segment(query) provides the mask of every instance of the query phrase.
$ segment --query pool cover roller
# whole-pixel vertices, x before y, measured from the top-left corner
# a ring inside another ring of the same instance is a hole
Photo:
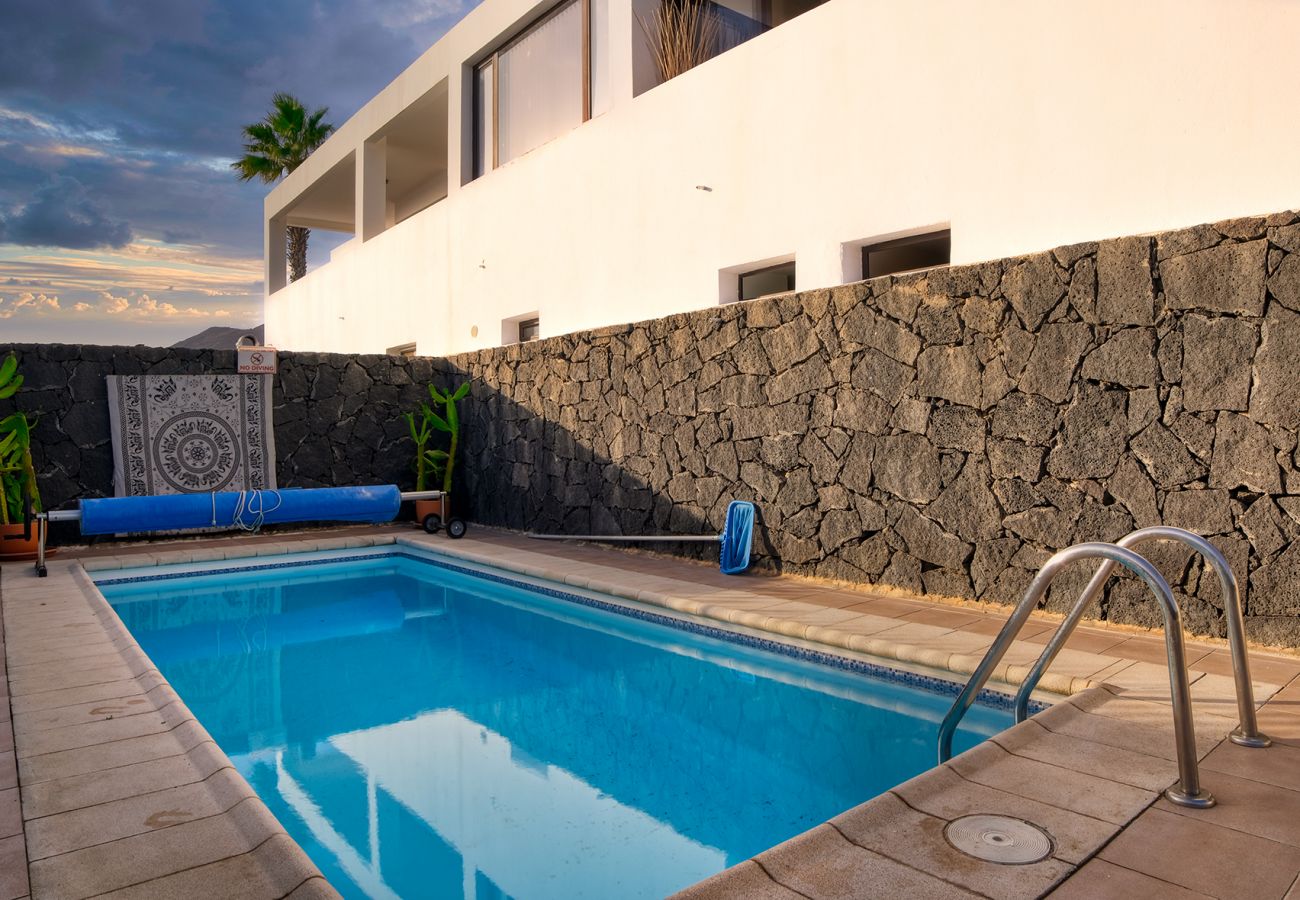
[[[649,535],[645,536],[601,535],[530,534],[532,538],[544,540],[578,540],[622,542],[720,542],[720,570],[725,574],[734,575],[744,573],[749,565],[756,511],[754,504],[747,501],[734,500],[729,503],[723,529],[720,534],[703,536],[691,535]]]
[[[380,524],[392,521],[397,516],[402,497],[396,485],[367,486],[270,491],[229,492],[87,499],[80,502],[82,535],[95,535],[218,528],[251,528],[256,524],[276,524],[317,521],[332,521]]]
[[[79,509],[36,513],[30,506],[25,515],[25,534],[35,525],[37,540],[36,574],[44,578],[48,522],[78,522],[82,535],[129,534],[207,529],[256,531],[265,525],[305,522],[343,522],[381,524],[395,519],[404,500],[446,500],[442,491],[401,492],[395,484],[328,488],[264,490],[87,499],[80,501]],[[453,539],[465,534],[464,522],[453,518],[446,529]],[[449,525],[460,524],[454,531]]]

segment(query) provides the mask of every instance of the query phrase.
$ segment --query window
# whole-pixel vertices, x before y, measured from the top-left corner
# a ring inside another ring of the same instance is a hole
[[[578,126],[609,106],[608,23],[608,0],[569,0],[548,13],[474,69],[474,178],[479,176]]]
[[[865,245],[862,249],[862,275],[864,279],[908,272],[950,264],[950,230],[944,230]]]
[[[787,292],[795,290],[795,278],[796,266],[794,261],[790,261],[740,274],[739,281],[738,299],[742,301],[749,300],[768,295]]]
[[[388,348],[386,352],[389,355],[394,355],[407,358],[412,358],[416,356],[416,342],[407,343]]]
[[[536,317],[519,321],[518,326],[518,342],[523,343],[538,340],[540,336],[540,319]]]
[[[634,13],[639,19],[646,52],[643,57],[634,59],[634,93],[638,94],[650,87],[671,79],[695,66],[823,4],[827,0],[640,0],[634,3]]]

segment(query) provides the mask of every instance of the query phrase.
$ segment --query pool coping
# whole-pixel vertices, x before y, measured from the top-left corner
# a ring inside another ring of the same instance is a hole
[[[1055,682],[1073,693],[1052,708],[970,751],[814,829],[681,893],[690,899],[728,896],[817,897],[843,893],[824,879],[853,877],[859,890],[900,889],[949,896],[1038,896],[1064,883],[1134,819],[1157,806],[1158,788],[1174,781],[1171,729],[1160,723],[1160,683],[1139,661],[1117,672],[1127,686],[1103,685],[1077,674]],[[19,667],[14,726],[25,805],[32,759],[66,753],[39,742],[52,729],[90,741],[105,725],[104,714],[42,730],[28,723],[37,711],[25,709],[23,679],[44,667],[67,682],[122,674],[104,659],[76,661],[78,656],[60,650],[70,634],[100,634],[98,645],[129,670],[129,680],[154,713],[166,711],[169,740],[184,735],[192,745],[169,758],[208,754],[203,763],[224,772],[229,760],[210,756],[211,740],[161,679],[94,586],[87,571],[191,561],[244,558],[310,550],[406,544],[426,552],[772,634],[792,643],[813,643],[927,668],[942,660],[950,673],[961,674],[970,656],[867,635],[799,619],[804,604],[773,605],[776,615],[745,607],[746,591],[638,576],[593,564],[557,566],[556,555],[494,549],[481,542],[389,534],[343,538],[268,539],[236,547],[187,549],[182,545],[51,564],[51,578],[41,581],[17,575],[11,566],[0,572],[11,684]],[[185,866],[146,883],[140,872],[124,875],[121,863],[108,868],[146,894],[206,877],[227,878],[236,870],[269,879],[282,872],[307,873],[292,896],[337,896],[315,869],[261,803],[237,774],[219,785],[244,813],[237,817],[228,810],[204,819],[239,851],[210,862]],[[1068,838],[1041,871],[1018,866],[1009,885],[1006,869],[958,855],[942,840],[942,828],[964,804],[953,800],[973,792],[979,811],[1002,809],[1027,820],[1050,819],[1052,833]],[[1038,745],[1063,743],[1077,755],[1085,743],[1114,752],[1116,742],[1139,746],[1145,786],[1118,783],[1080,761],[1072,785],[1083,778],[1098,797],[1121,794],[1129,805],[1101,828],[1096,817],[1069,811],[1069,802],[1052,803],[1051,784],[1014,785],[1005,781],[1007,770],[1052,766]],[[38,826],[31,867],[33,896],[76,896],[48,878],[54,859],[85,870],[87,849],[113,847],[117,856],[133,854],[93,833],[90,846],[49,856]],[[1201,756],[1214,751],[1229,720],[1217,714],[1224,710],[1223,677],[1200,673],[1195,711],[1202,731]],[[133,836],[140,845],[163,836],[173,842],[188,824],[167,822],[157,830]],[[62,608],[33,615],[15,609],[38,594]],[[44,646],[58,662],[37,662],[32,654]],[[237,843],[253,832],[264,839],[255,849]],[[23,810],[30,845],[36,817]],[[101,803],[100,814],[137,796]],[[1110,743],[1092,741],[1099,726]],[[217,784],[207,784],[199,793],[218,794]],[[1108,733],[1125,720],[1124,737]],[[998,673],[1014,681],[1015,666]],[[163,800],[168,791],[141,792]],[[105,739],[97,743],[126,743],[133,739]],[[59,584],[71,577],[75,592]],[[284,896],[283,886],[264,895]],[[1265,685],[1264,700],[1278,687]]]

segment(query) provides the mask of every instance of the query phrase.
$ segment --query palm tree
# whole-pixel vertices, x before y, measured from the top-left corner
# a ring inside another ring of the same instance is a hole
[[[276,93],[273,97],[271,110],[263,120],[243,127],[244,156],[231,164],[241,181],[248,181],[257,178],[269,184],[294,171],[335,129],[334,125],[322,121],[328,110],[326,106],[309,113],[297,97],[284,93]],[[294,282],[306,273],[306,257],[309,228],[290,225],[287,229],[287,248],[290,270],[289,279]]]

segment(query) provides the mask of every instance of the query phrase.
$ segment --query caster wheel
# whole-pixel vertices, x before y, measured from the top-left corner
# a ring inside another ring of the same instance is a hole
[[[442,527],[442,519],[436,514],[431,513],[423,519],[422,525],[427,534],[436,534]]]
[[[465,522],[457,518],[453,518],[448,521],[446,528],[448,536],[453,539],[458,539],[464,536],[467,530],[467,526]]]
[[[36,570],[37,576],[42,578],[47,577],[48,571],[45,566],[38,566]]]

